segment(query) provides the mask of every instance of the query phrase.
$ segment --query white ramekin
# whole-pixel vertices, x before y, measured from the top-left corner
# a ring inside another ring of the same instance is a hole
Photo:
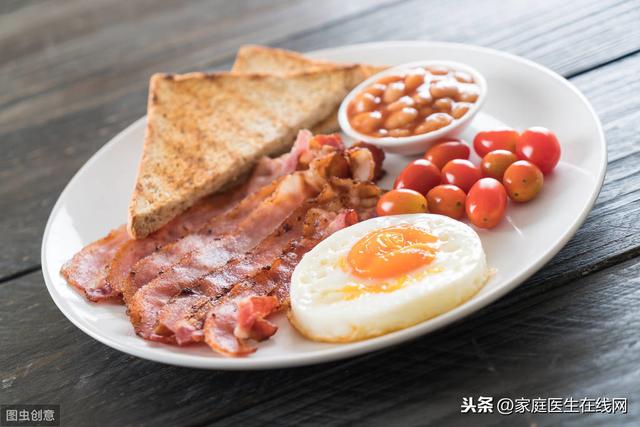
[[[388,152],[409,155],[424,152],[433,142],[445,138],[457,137],[470,123],[482,106],[485,100],[487,92],[487,84],[485,78],[475,69],[467,65],[458,62],[439,60],[425,60],[398,65],[373,75],[353,89],[344,99],[339,107],[338,120],[343,132],[355,140],[367,142],[377,146]],[[347,116],[347,108],[352,99],[364,89],[382,77],[399,71],[417,67],[427,67],[429,66],[444,66],[454,70],[466,72],[470,74],[480,89],[478,99],[472,105],[467,113],[460,119],[456,119],[450,124],[438,130],[423,134],[405,137],[376,137],[363,134],[352,128]]]

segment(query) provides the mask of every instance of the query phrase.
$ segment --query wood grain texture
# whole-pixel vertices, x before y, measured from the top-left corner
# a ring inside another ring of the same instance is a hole
[[[390,6],[326,29],[321,32],[310,32],[301,36],[283,41],[280,46],[297,50],[310,50],[333,46],[373,41],[398,40],[430,40],[468,43],[498,49],[526,57],[542,64],[565,76],[571,76],[621,56],[640,50],[640,31],[636,24],[640,19],[640,9],[637,2],[620,0],[616,1],[585,0],[564,2],[527,0],[507,2],[497,0],[483,1],[480,8],[477,3],[460,0],[449,2],[426,2],[418,0],[412,0],[399,5]]]
[[[66,35],[59,11],[50,17],[57,26],[43,26],[40,15],[31,8],[21,9],[26,28],[35,31],[33,38],[40,41],[43,47],[14,54],[17,58],[0,66],[0,85],[13,88],[0,96],[0,135],[5,155],[0,158],[0,209],[7,213],[0,218],[0,234],[8,241],[21,243],[8,246],[0,256],[0,279],[38,264],[40,239],[46,219],[56,198],[75,171],[102,145],[145,112],[147,79],[152,72],[228,67],[239,44],[250,42],[268,43],[304,51],[347,43],[394,39],[433,39],[473,43],[499,48],[535,59],[564,74],[571,74],[640,49],[640,31],[637,26],[639,8],[633,8],[635,2],[606,2],[586,0],[559,7],[557,2],[525,1],[507,5],[496,0],[484,3],[479,9],[472,0],[459,0],[454,7],[432,2],[349,3],[350,7],[340,8],[339,2],[323,4],[323,15],[333,11],[333,20],[314,21],[317,9],[297,3],[293,11],[280,2],[273,4],[274,11],[267,13],[249,3],[239,2],[227,10],[210,1],[181,9],[171,2],[162,2],[146,17],[144,6],[128,6],[116,13],[105,5],[118,0],[102,0],[96,4],[109,10],[106,16],[94,11],[97,29],[82,28],[69,30],[75,37]],[[86,2],[65,2],[71,21],[83,22],[90,13]],[[14,23],[11,30],[0,30],[0,46],[9,46],[8,40],[19,39],[20,27]],[[224,25],[210,27],[217,18],[224,19]],[[60,41],[47,44],[48,36]],[[288,21],[295,21],[296,25],[289,29]],[[163,35],[156,40],[148,35]],[[4,21],[13,22],[8,14]],[[204,17],[192,18],[200,12]]]
[[[61,403],[64,425],[149,426],[171,421],[173,425],[201,425],[218,422],[222,425],[424,425],[602,425],[637,425],[640,419],[637,408],[626,417],[541,415],[501,417],[486,415],[460,417],[459,408],[462,396],[527,397],[623,396],[636,403],[640,397],[640,346],[637,335],[640,325],[637,308],[640,303],[640,263],[635,259],[576,281],[549,289],[533,288],[525,300],[517,290],[501,300],[500,306],[493,305],[456,324],[405,345],[345,361],[302,368],[257,372],[200,371],[161,365],[124,355],[90,339],[67,321],[51,302],[37,272],[0,287],[0,335],[4,346],[0,356],[0,396],[3,403],[24,402]],[[16,327],[13,318],[30,327],[28,333]]]

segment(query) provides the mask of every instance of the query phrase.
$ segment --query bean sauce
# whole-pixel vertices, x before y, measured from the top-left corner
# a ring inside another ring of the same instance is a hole
[[[422,134],[440,129],[463,117],[478,100],[480,89],[470,74],[443,66],[430,66],[426,67],[418,67],[384,76],[361,91],[350,103],[347,110],[348,119],[352,127],[360,133],[376,137],[402,137]]]

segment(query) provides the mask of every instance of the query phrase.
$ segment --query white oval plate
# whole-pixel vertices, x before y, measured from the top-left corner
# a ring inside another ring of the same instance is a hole
[[[505,123],[519,130],[536,125],[548,127],[558,135],[563,150],[560,164],[551,176],[546,177],[542,193],[535,201],[521,205],[509,205],[507,218],[495,230],[479,231],[489,264],[498,271],[483,289],[468,302],[452,311],[407,329],[369,340],[348,344],[317,343],[305,339],[296,332],[281,314],[276,320],[281,330],[271,339],[260,344],[259,351],[247,358],[230,359],[218,356],[204,346],[182,348],[145,341],[135,335],[122,306],[89,303],[66,283],[59,274],[60,266],[86,244],[105,235],[109,230],[125,222],[125,215],[143,142],[144,118],[137,121],[114,138],[95,154],[70,181],[53,208],[44,234],[42,248],[42,266],[47,287],[54,301],[67,318],[82,330],[102,343],[129,354],[168,364],[211,369],[256,369],[297,366],[345,358],[390,346],[428,333],[464,317],[491,303],[524,281],[554,256],[583,223],[601,188],[606,168],[606,146],[600,121],[584,96],[564,78],[533,62],[494,50],[465,45],[425,42],[392,42],[355,45],[313,52],[310,56],[328,60],[391,65],[429,59],[451,60],[466,63],[478,69],[487,79],[489,91],[485,106],[463,135],[469,141],[477,131]],[[385,167],[388,173],[382,185],[389,188],[394,178],[411,158],[389,155]]]

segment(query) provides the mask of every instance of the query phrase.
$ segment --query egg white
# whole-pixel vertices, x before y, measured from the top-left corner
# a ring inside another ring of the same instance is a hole
[[[291,302],[289,317],[293,325],[304,335],[314,340],[332,342],[349,342],[374,337],[411,326],[451,310],[468,300],[481,289],[488,277],[486,259],[480,239],[474,230],[461,222],[444,216],[431,214],[411,214],[374,218],[354,225],[334,233],[305,255],[293,273],[290,292]],[[352,284],[365,284],[368,280],[358,278],[350,274],[346,259],[349,252],[356,242],[372,231],[382,228],[400,225],[408,225],[422,229],[439,239],[433,245],[437,250],[434,261],[401,277],[387,280],[392,290],[385,292],[365,292],[350,296],[344,292],[345,286]]]

